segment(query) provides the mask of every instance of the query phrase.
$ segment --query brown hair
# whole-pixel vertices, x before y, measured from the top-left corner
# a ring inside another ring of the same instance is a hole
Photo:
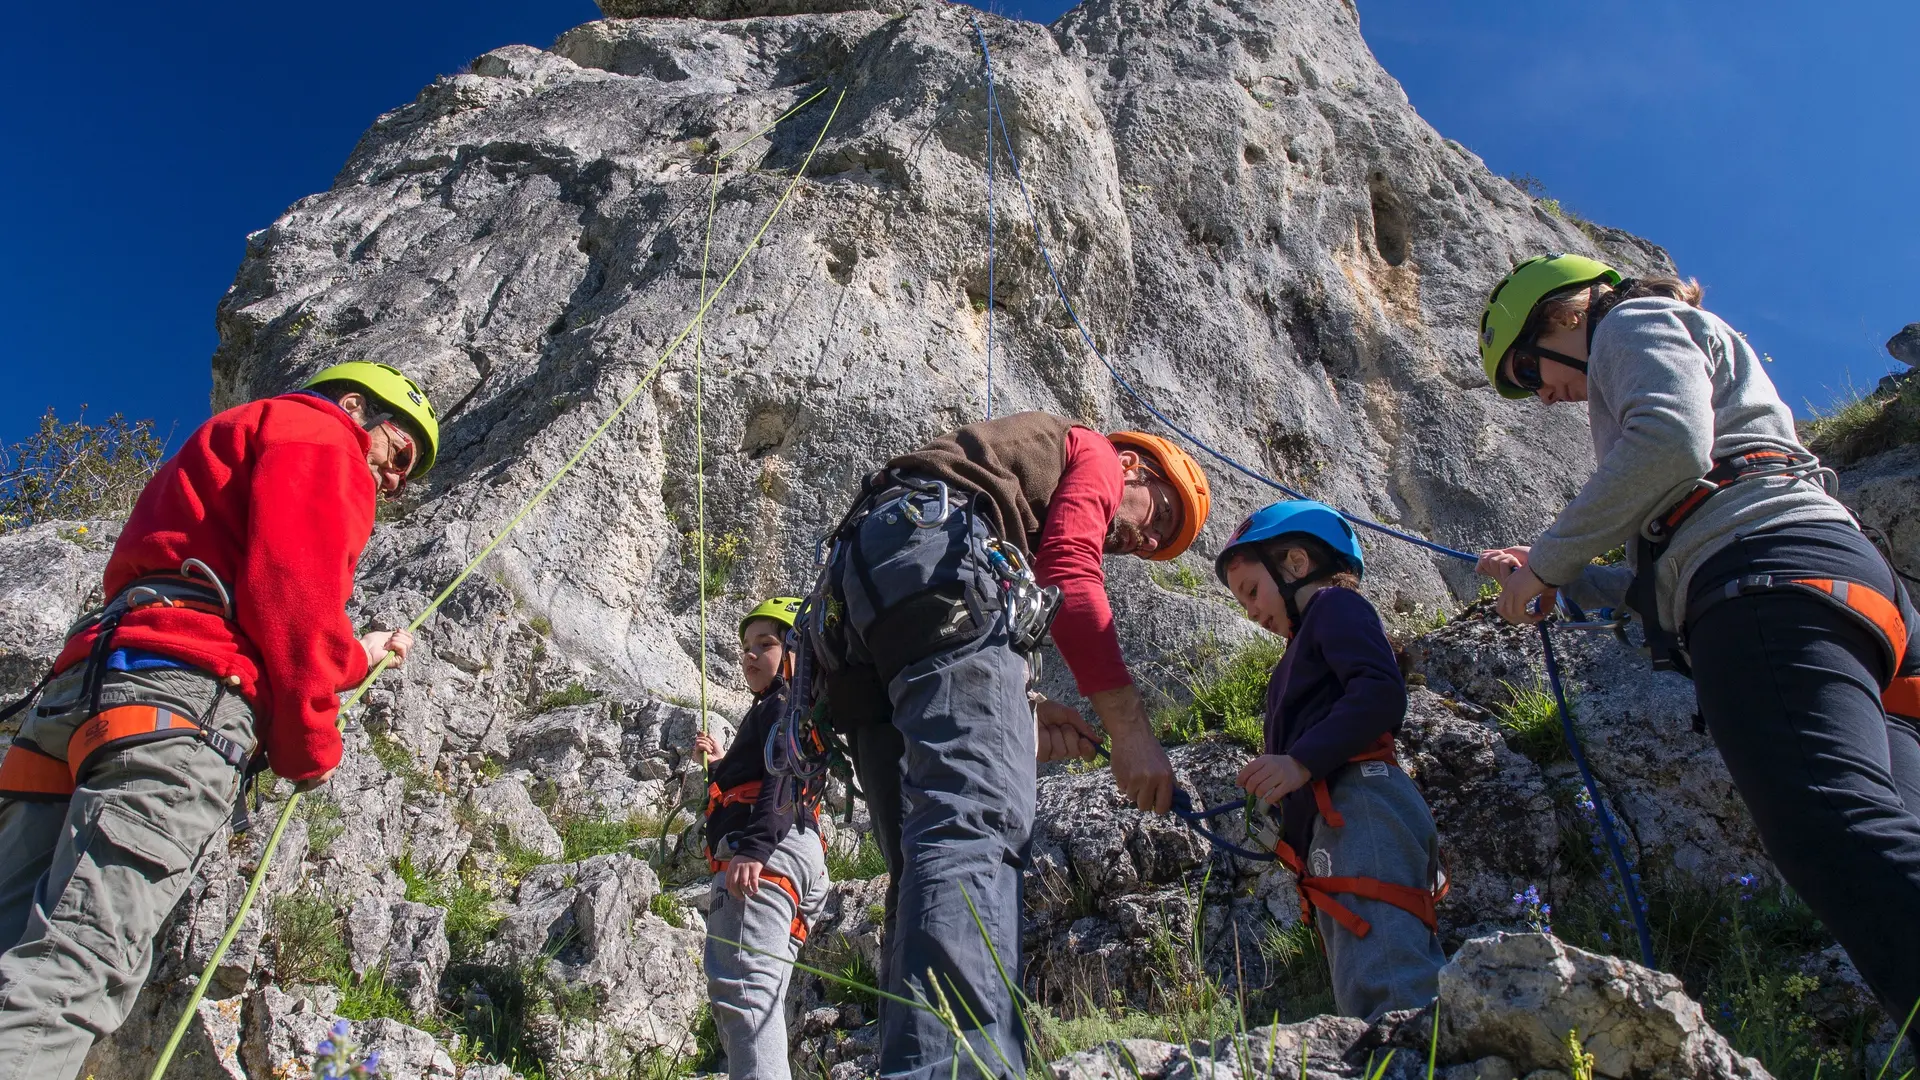
[[[1657,296],[1681,301],[1699,308],[1704,291],[1696,279],[1685,279],[1663,275],[1625,279],[1614,287],[1604,284],[1576,286],[1542,299],[1536,309],[1537,324],[1569,324],[1591,307],[1592,323],[1596,323],[1620,303],[1633,299]]]
[[[1320,569],[1335,561],[1331,551],[1314,538],[1298,535],[1291,537],[1280,537],[1260,545],[1268,558],[1275,566],[1282,562],[1287,550],[1296,548],[1307,552],[1314,568]],[[1328,584],[1360,591],[1360,578],[1351,571],[1342,569],[1320,580]],[[1229,557],[1226,564],[1229,568],[1241,562],[1251,562],[1259,565],[1259,560],[1243,547],[1234,551]],[[1277,587],[1281,582],[1275,581]]]

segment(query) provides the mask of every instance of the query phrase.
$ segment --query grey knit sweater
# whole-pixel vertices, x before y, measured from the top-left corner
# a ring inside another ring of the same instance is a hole
[[[1593,336],[1589,366],[1589,415],[1597,468],[1577,496],[1534,543],[1528,564],[1545,583],[1565,585],[1568,597],[1585,607],[1619,607],[1631,574],[1624,569],[1589,566],[1592,559],[1623,543],[1632,557],[1636,538],[1645,523],[1678,502],[1716,461],[1760,448],[1804,453],[1790,414],[1750,345],[1716,315],[1672,299],[1643,298],[1623,302],[1601,320]],[[1818,483],[1784,478],[1744,481],[1708,501],[1676,534],[1657,567],[1657,598],[1662,623],[1670,630],[1680,629],[1691,576],[1707,559],[1743,534],[1808,521],[1852,521],[1850,513]]]

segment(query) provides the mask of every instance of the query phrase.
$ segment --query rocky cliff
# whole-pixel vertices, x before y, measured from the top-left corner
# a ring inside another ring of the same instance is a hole
[[[792,199],[706,320],[702,351],[675,354],[582,464],[430,623],[415,663],[382,679],[348,729],[346,764],[296,821],[198,1019],[177,1076],[287,1076],[336,1013],[353,1018],[396,1076],[614,1075],[691,1050],[701,1004],[697,760],[689,750],[705,676],[716,728],[745,701],[729,627],[742,605],[809,580],[814,546],[867,469],[924,438],[986,414],[988,311],[994,316],[993,408],[1046,408],[1110,427],[1155,425],[1081,342],[1046,276],[1043,243],[1097,343],[1154,404],[1222,450],[1335,503],[1458,546],[1526,537],[1573,492],[1591,458],[1581,416],[1503,401],[1484,386],[1472,337],[1484,295],[1515,260],[1545,250],[1580,250],[1637,271],[1670,266],[1656,246],[1551,212],[1424,123],[1365,47],[1354,8],[1341,0],[1088,0],[1049,29],[944,5],[679,0],[622,5],[544,48],[505,46],[375,121],[333,183],[254,235],[219,314],[215,407],[282,390],[326,364],[359,357],[404,366],[442,405],[440,466],[375,531],[353,612],[361,624],[398,625],[413,615],[645,376],[699,306],[703,259],[730,266],[820,139]],[[1105,772],[1056,770],[1044,778],[1027,935],[1029,992],[1052,1008],[1169,1005],[1169,971],[1204,981],[1260,963],[1264,999],[1294,1017],[1318,999],[1293,983],[1286,935],[1299,916],[1287,875],[1217,855],[1177,824],[1121,809]],[[1566,764],[1526,757],[1492,711],[1539,676],[1531,638],[1477,619],[1457,622],[1409,647],[1419,689],[1401,752],[1436,808],[1456,886],[1443,914],[1448,944],[1525,924],[1512,893],[1593,885]],[[1592,753],[1647,873],[1710,884],[1767,867],[1710,744],[1688,727],[1689,696],[1607,640],[1569,645]],[[1194,552],[1168,569],[1116,559],[1110,588],[1130,659],[1177,705],[1194,656],[1250,634],[1206,572],[1221,536],[1270,492],[1217,469],[1215,521]],[[0,682],[23,687],[97,582],[113,523],[43,527],[0,540]],[[259,831],[217,841],[169,929],[133,1020],[90,1063],[98,1080],[140,1075],[259,861]],[[1368,538],[1370,595],[1408,629],[1472,598],[1473,581],[1415,549]],[[1654,981],[1634,1012],[1674,1054],[1609,1075],[1751,1076],[1672,984]],[[815,978],[791,1002],[802,1057],[840,1077],[865,1069],[865,1005]],[[1525,948],[1583,1002],[1568,1022],[1594,1030],[1591,964],[1542,938],[1456,961],[1455,1000],[1496,999]],[[810,963],[854,974],[874,967],[879,881],[847,880],[808,949]],[[1442,1061],[1479,1075],[1566,1066],[1511,1022],[1461,1020]],[[993,52],[995,89],[1033,198],[1037,229],[999,160],[995,286],[988,292],[986,89],[974,18]],[[1348,1076],[1355,1046],[1414,1045],[1419,1020],[1393,1035],[1321,1025],[1285,1043]],[[1208,739],[1175,754],[1202,802],[1226,797],[1241,751]],[[841,867],[859,869],[864,818],[857,808],[833,832]],[[1163,1076],[1194,1068],[1190,1046],[1159,1051]],[[699,642],[700,550],[715,632]],[[696,528],[696,462],[705,482],[706,529]],[[825,97],[756,135],[823,87]],[[1083,1060],[1058,1075],[1106,1075]]]

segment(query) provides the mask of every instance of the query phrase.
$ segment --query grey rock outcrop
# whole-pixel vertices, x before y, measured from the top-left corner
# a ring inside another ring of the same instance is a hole
[[[377,898],[363,898],[354,904],[345,921],[345,935],[352,973],[363,978],[378,971],[416,1014],[429,1014],[437,1006],[440,980],[451,954],[446,935],[446,910],[430,905],[405,901],[392,902]]]
[[[1885,344],[1886,349],[1892,357],[1911,367],[1920,367],[1920,323],[1910,323],[1892,336]]]
[[[1305,1076],[1319,1080],[1367,1076],[1385,1059],[1384,1077],[1425,1077],[1429,1050],[1448,1080],[1497,1080],[1572,1074],[1570,1036],[1593,1058],[1593,1075],[1636,1080],[1761,1080],[1769,1075],[1756,1061],[1738,1053],[1706,1023],[1699,1005],[1685,996],[1677,979],[1621,960],[1586,953],[1541,934],[1502,934],[1468,941],[1441,972],[1437,1030],[1432,1009],[1390,1014],[1372,1027],[1351,1018],[1321,1017],[1302,1023],[1258,1029],[1211,1044],[1178,1045],[1141,1040],[1110,1044],[1052,1063],[1053,1075],[1060,1080],[1094,1080],[1137,1076],[1145,1080],[1218,1080]]]

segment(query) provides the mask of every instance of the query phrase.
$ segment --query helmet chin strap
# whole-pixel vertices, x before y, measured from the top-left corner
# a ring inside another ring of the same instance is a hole
[[[1255,545],[1256,554],[1274,582],[1283,602],[1292,632],[1297,634],[1301,621],[1301,612],[1297,600],[1298,592],[1304,587],[1330,578],[1340,571],[1338,567],[1326,567],[1318,568],[1297,579],[1290,579],[1283,574],[1278,564],[1263,546]]]

